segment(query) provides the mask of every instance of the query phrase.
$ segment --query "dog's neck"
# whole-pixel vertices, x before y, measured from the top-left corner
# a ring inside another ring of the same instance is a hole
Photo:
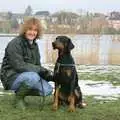
[[[65,55],[70,55],[70,51],[66,51],[60,50],[58,52],[58,56],[61,57]]]
[[[74,64],[74,61],[70,51],[68,52],[58,51],[58,55],[57,62],[63,64]]]

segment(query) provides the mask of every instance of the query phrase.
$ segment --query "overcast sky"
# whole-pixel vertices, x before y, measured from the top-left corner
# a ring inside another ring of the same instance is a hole
[[[51,13],[56,11],[63,10],[77,11],[81,9],[83,9],[87,11],[88,10],[94,12],[104,12],[104,13],[112,11],[120,11],[120,0],[0,0],[0,11],[10,11],[14,13],[20,13],[20,12],[24,13],[26,7],[29,5],[32,7],[34,13],[35,12],[39,10],[41,11],[42,10],[47,10],[51,12]]]

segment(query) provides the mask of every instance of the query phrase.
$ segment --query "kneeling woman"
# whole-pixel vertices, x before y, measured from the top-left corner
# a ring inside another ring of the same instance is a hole
[[[15,38],[9,42],[5,50],[5,55],[3,59],[1,70],[1,80],[5,89],[8,90],[14,90],[16,94],[16,107],[18,107],[24,109],[25,109],[24,98],[26,98],[24,97],[33,93],[30,93],[31,89],[34,90],[38,91],[38,95],[46,96],[52,93],[52,89],[51,85],[49,85],[48,81],[52,80],[52,75],[50,75],[48,70],[45,68],[41,66],[40,60],[40,56],[38,46],[36,42],[36,38],[37,39],[41,36],[42,28],[39,20],[35,18],[30,18],[22,24],[22,27],[19,35]]]

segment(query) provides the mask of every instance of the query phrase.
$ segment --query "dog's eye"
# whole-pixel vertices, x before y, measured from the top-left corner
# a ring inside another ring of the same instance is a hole
[[[59,41],[59,38],[56,38],[56,41]]]

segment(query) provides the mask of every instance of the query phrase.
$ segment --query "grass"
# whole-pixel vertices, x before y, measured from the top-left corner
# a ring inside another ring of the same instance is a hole
[[[120,111],[119,113],[120,107],[120,103],[119,101],[120,99],[116,101],[106,102],[105,103],[100,101],[101,100],[95,100],[92,96],[90,97],[86,97],[85,100],[87,101],[88,105],[85,109],[79,109],[77,108],[76,112],[72,113],[67,112],[67,106],[62,107],[61,106],[59,110],[55,112],[51,110],[52,105],[51,101],[52,101],[51,97],[46,98],[45,103],[45,105],[42,111],[40,111],[39,106],[39,98],[41,97],[27,97],[26,100],[28,104],[27,109],[24,111],[22,111],[13,107],[14,95],[6,95],[4,96],[0,96],[0,120],[56,120],[54,119],[59,120],[120,120]]]
[[[43,110],[41,111],[39,106],[40,104],[40,97],[27,97],[26,100],[27,104],[28,102],[27,109],[24,111],[22,111],[13,107],[14,95],[3,95],[5,96],[0,96],[0,120],[56,120],[54,119],[59,120],[120,120],[120,98],[117,99],[119,100],[114,101],[110,100],[112,101],[107,102],[103,100],[97,100],[92,96],[85,97],[85,101],[87,101],[88,105],[85,109],[76,109],[76,112],[72,113],[69,113],[67,110],[67,106],[62,106],[55,112],[51,110],[52,108],[52,96],[48,97],[46,97],[45,102],[45,104]],[[112,83],[114,85],[120,86],[120,70],[116,70],[116,68],[113,72],[113,70],[105,72],[100,72],[96,70],[94,71],[96,72],[79,72],[79,79],[84,80],[104,81],[108,81]]]

